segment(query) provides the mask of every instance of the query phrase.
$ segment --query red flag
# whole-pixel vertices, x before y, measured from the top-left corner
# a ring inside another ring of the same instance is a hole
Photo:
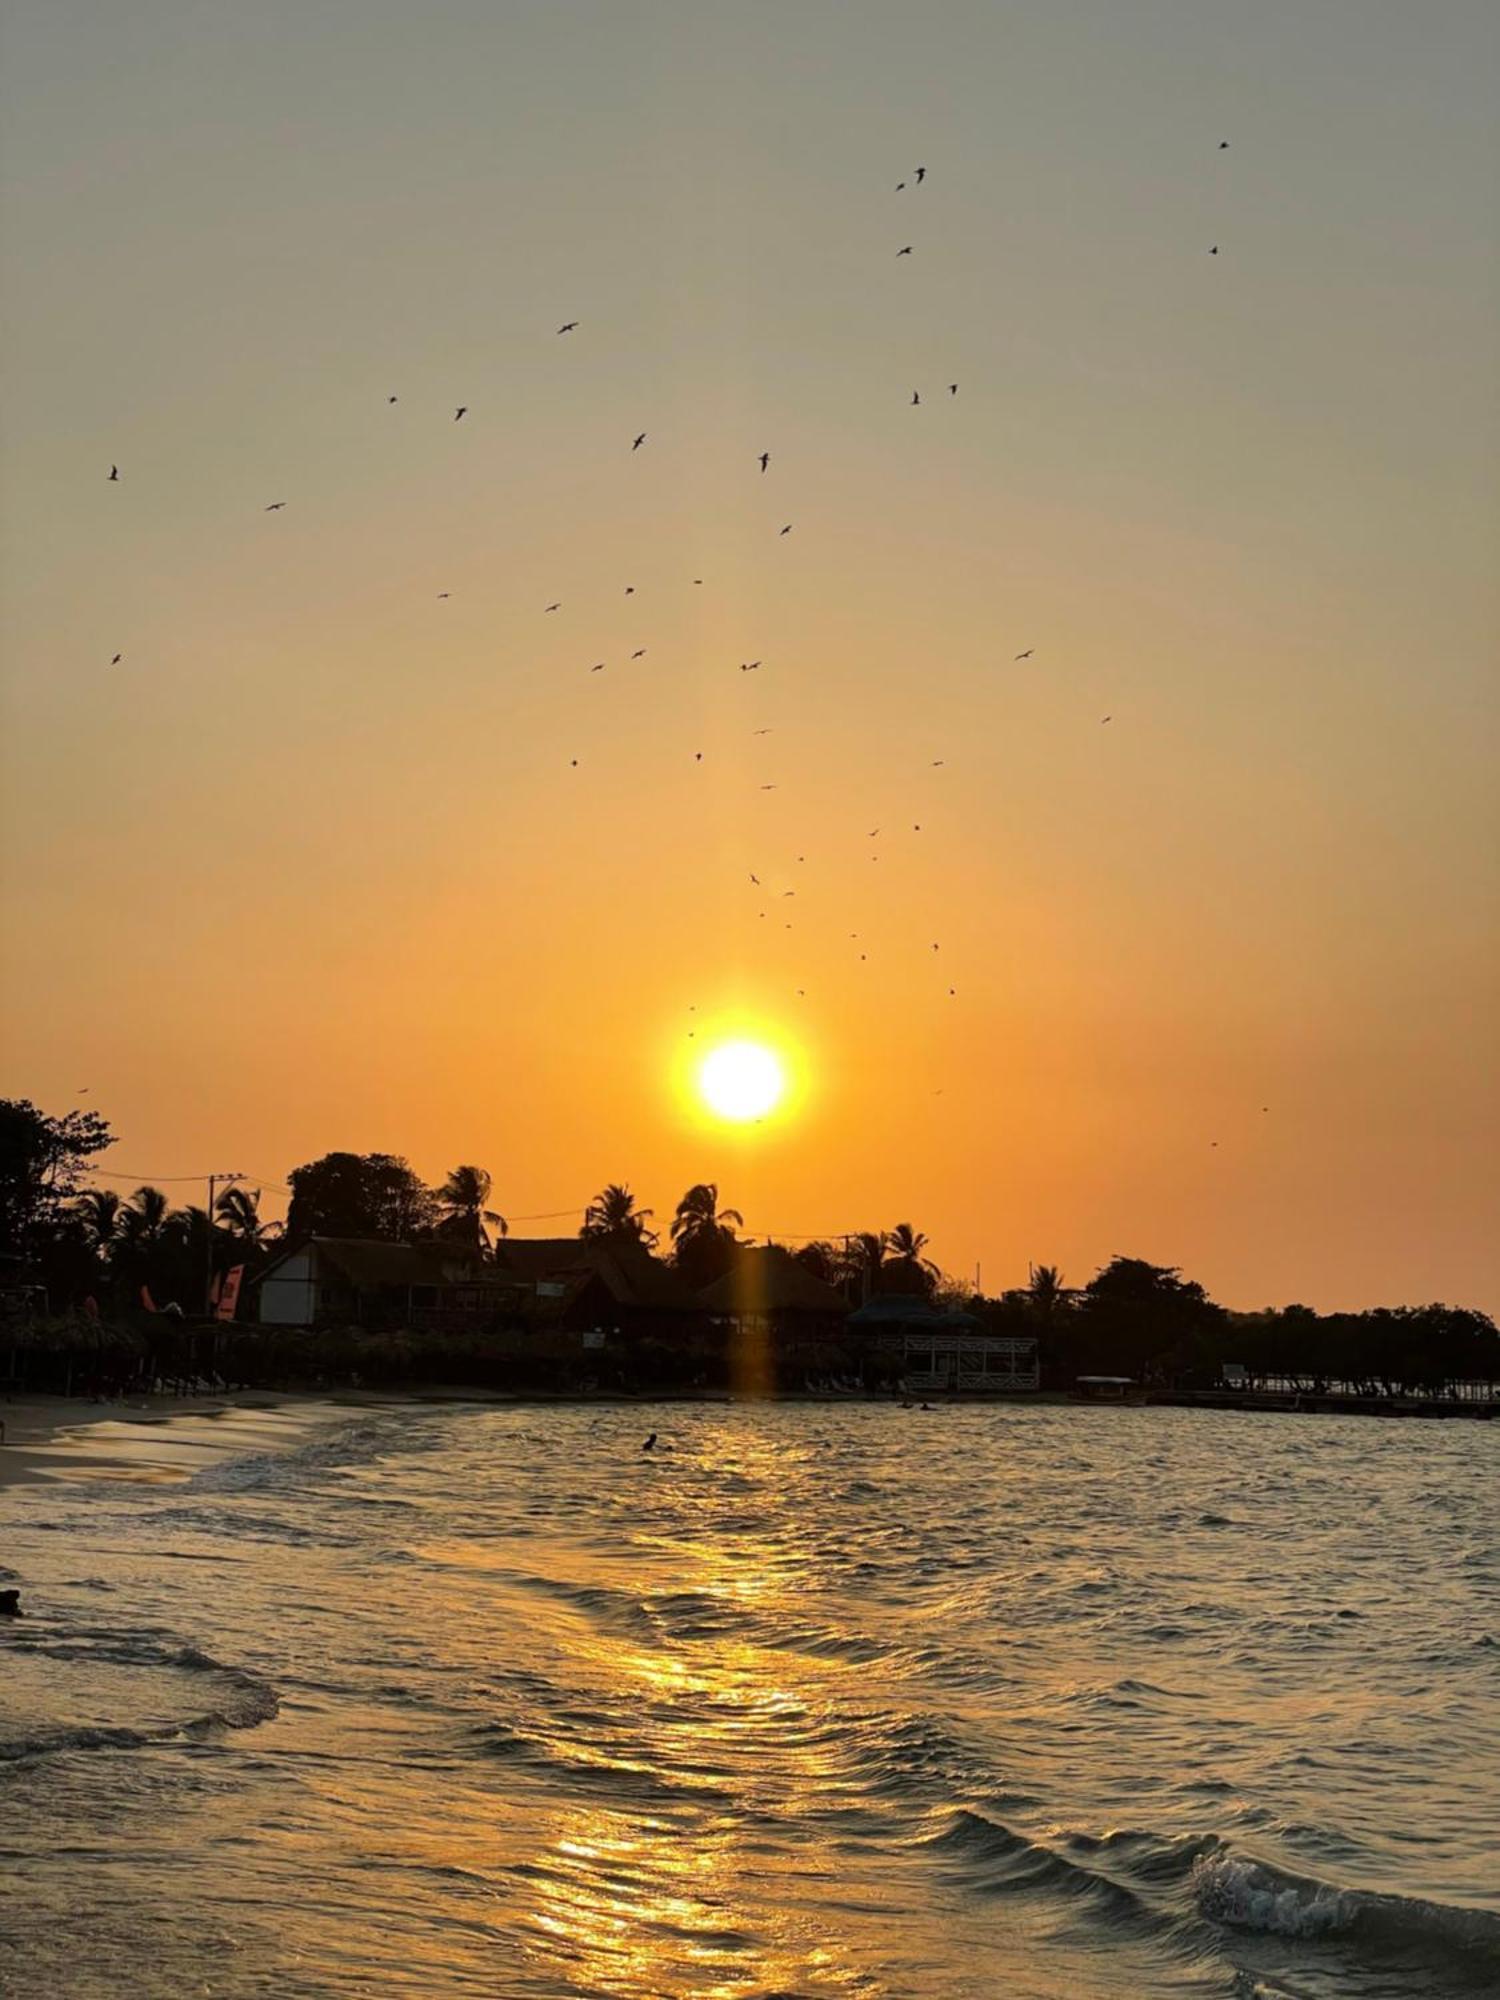
[[[230,1321],[234,1320],[245,1267],[242,1263],[229,1268],[224,1277],[217,1304],[216,1316],[219,1321]]]

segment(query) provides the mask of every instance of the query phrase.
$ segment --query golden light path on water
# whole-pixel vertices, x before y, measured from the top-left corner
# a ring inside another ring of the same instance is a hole
[[[1493,1605],[1500,1600],[1494,1427],[1045,1407],[912,1410],[870,1402],[382,1409],[300,1452],[242,1460],[176,1488],[22,1488],[7,1503],[5,1563],[24,1582],[30,1615],[4,1638],[0,1741],[7,2000],[147,2000],[199,1991],[220,2000],[359,2000],[378,1991],[435,2000],[1143,2000],[1480,1999],[1500,1971],[1500,1900],[1493,1881]]]

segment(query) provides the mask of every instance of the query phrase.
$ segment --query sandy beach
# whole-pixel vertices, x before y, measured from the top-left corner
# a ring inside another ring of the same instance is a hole
[[[242,1393],[200,1397],[146,1396],[97,1403],[62,1397],[23,1398],[0,1404],[0,1488],[48,1480],[96,1480],[142,1484],[179,1484],[228,1458],[249,1453],[262,1454],[293,1448],[318,1430],[336,1425],[379,1399],[359,1396],[318,1396],[247,1390]]]

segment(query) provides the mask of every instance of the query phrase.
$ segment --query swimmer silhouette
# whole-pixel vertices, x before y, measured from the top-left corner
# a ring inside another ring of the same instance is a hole
[[[657,1433],[653,1431],[646,1439],[641,1447],[643,1451],[651,1451],[655,1446],[657,1438]]]
[[[23,1615],[21,1608],[19,1590],[15,1589],[0,1590],[0,1617],[18,1617]]]

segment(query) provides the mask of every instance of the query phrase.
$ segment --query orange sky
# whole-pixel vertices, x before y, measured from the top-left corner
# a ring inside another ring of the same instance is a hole
[[[1500,1302],[1495,1199],[1496,636],[1496,17],[1486,5],[793,6],[281,4],[242,10],[21,2],[5,62],[4,987],[4,1090],[110,1116],[122,1181],[236,1167],[270,1180],[332,1146],[404,1152],[425,1175],[479,1160],[511,1216],[580,1208],[604,1180],[625,1179],[662,1215],[692,1179],[714,1178],[754,1232],[833,1232],[913,1220],[945,1264],[999,1289],[1045,1258],[1079,1282],[1115,1251],[1179,1263],[1228,1303]],[[684,1117],[673,1074],[699,1020],[749,1023],[800,1054],[796,1111],[744,1134]]]

